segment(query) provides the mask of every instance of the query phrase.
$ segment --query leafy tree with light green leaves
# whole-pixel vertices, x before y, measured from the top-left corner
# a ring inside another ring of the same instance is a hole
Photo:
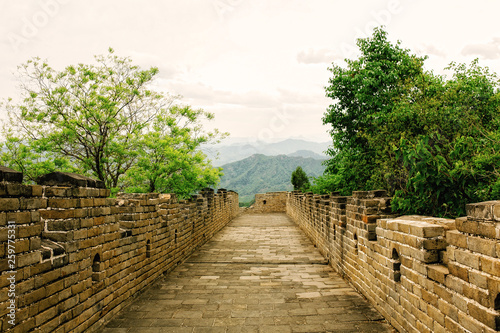
[[[29,183],[35,183],[38,177],[48,173],[56,171],[79,172],[79,170],[72,166],[68,159],[64,157],[56,157],[51,154],[40,149],[36,142],[28,139],[16,136],[11,131],[5,130],[5,140],[1,145],[2,152],[0,156],[0,164],[6,166],[23,173],[24,180]]]
[[[104,181],[107,187],[116,190],[125,186],[123,179],[125,174],[133,168],[137,171],[140,165],[144,165],[145,155],[161,148],[150,147],[154,144],[177,145],[176,154],[172,157],[178,159],[175,177],[179,175],[179,168],[183,170],[186,179],[208,179],[207,183],[212,183],[220,171],[212,168],[204,156],[194,153],[198,144],[215,141],[221,137],[219,132],[205,133],[196,117],[213,119],[213,115],[201,111],[179,112],[182,107],[174,106],[175,97],[155,91],[151,87],[158,70],[155,66],[144,70],[133,64],[130,58],[116,56],[110,48],[108,54],[95,57],[97,64],[80,64],[57,71],[37,57],[18,67],[21,92],[20,102],[16,103],[10,98],[4,105],[10,118],[3,126],[3,133],[6,139],[1,158],[4,164],[29,175],[28,180],[34,181],[42,172],[58,170],[80,172]],[[154,185],[155,190],[173,188]],[[167,134],[160,130],[173,129]],[[195,161],[193,167],[186,161]]]
[[[198,109],[193,109],[188,106],[172,106],[168,111],[160,112],[148,126],[149,130],[140,140],[137,163],[127,171],[124,182],[128,192],[163,192],[176,193],[183,198],[202,188],[216,185],[222,175],[221,168],[213,168],[205,156],[199,149],[202,144],[217,142],[228,134],[216,130],[209,132],[204,131],[201,123],[206,120],[213,119],[214,114]]]
[[[291,178],[291,182],[294,188],[294,190],[299,190],[303,191],[307,190],[310,186],[310,183],[306,173],[303,170],[299,165],[292,173]]]

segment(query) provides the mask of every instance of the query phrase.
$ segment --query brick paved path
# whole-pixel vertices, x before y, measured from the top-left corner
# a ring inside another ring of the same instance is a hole
[[[317,250],[295,224],[285,214],[249,214],[238,217],[214,237],[187,261],[146,291],[128,307],[122,311],[103,329],[103,333],[160,332],[362,332],[394,332],[391,328],[373,308],[328,266]]]

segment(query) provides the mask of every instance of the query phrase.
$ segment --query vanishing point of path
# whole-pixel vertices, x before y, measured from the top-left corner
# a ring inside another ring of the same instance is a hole
[[[318,251],[298,227],[284,214],[246,214],[236,218],[180,266],[149,288],[129,306],[123,310],[103,329],[103,333],[159,332],[329,332],[394,332],[377,311],[330,268]]]

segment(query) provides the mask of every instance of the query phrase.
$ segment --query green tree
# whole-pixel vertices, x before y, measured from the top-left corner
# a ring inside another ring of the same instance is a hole
[[[11,131],[4,131],[5,140],[1,145],[2,152],[0,156],[0,164],[22,172],[26,182],[32,183],[36,182],[36,179],[42,175],[55,171],[78,172],[80,171],[72,166],[68,159],[64,157],[56,157],[49,153],[42,150],[37,144],[37,142],[32,141],[15,136]]]
[[[7,140],[3,150],[2,161],[7,165],[26,173],[31,181],[44,172],[58,170],[80,172],[104,181],[107,187],[115,189],[133,186],[147,190],[167,191],[177,190],[183,193],[190,191],[189,186],[172,185],[173,182],[189,182],[195,187],[216,182],[221,171],[212,168],[207,158],[196,150],[200,144],[212,142],[222,137],[217,131],[203,132],[200,121],[213,118],[212,114],[186,107],[174,106],[175,97],[158,92],[151,88],[158,70],[155,66],[144,70],[133,64],[130,58],[116,56],[111,48],[108,54],[95,57],[97,64],[81,64],[58,71],[52,68],[45,62],[35,58],[20,66],[18,76],[21,86],[21,102],[15,103],[11,98],[4,104],[10,119],[4,124],[3,133]],[[138,180],[141,171],[149,186],[144,187]],[[124,184],[124,175],[128,172],[128,183]]]
[[[303,191],[308,189],[310,187],[310,183],[306,173],[303,170],[300,166],[298,166],[295,171],[292,172],[291,178],[291,182],[294,188],[294,190],[299,190]]]
[[[378,147],[371,144],[371,136],[385,124],[392,109],[394,99],[407,93],[408,87],[404,83],[422,74],[422,66],[424,59],[411,54],[409,50],[400,48],[400,41],[395,46],[388,41],[386,32],[377,27],[371,38],[358,39],[357,43],[362,55],[356,60],[346,60],[347,67],[333,64],[329,69],[332,75],[326,88],[326,95],[334,101],[328,108],[323,118],[323,123],[331,126],[331,133],[334,146],[327,151],[332,158],[326,163],[327,173],[339,175],[338,188],[344,194],[348,194],[354,190],[377,188],[381,186],[379,176],[372,174],[378,164]]]
[[[398,146],[394,146],[395,157],[401,162],[400,172],[404,175],[402,185],[396,189],[393,206],[403,213],[417,213],[447,216],[456,216],[465,214],[465,203],[490,200],[500,198],[500,158],[498,154],[500,131],[500,95],[498,91],[498,80],[495,74],[490,73],[488,69],[480,67],[476,59],[470,66],[453,64],[447,68],[454,71],[453,77],[447,81],[435,80],[425,89],[414,89],[412,98],[397,101],[393,118],[391,122],[401,128],[406,125],[406,129],[400,137]],[[411,125],[405,122],[401,123],[401,118],[409,116],[417,120]]]
[[[326,90],[328,96],[335,100],[323,117],[324,124],[332,124],[333,147],[329,150],[333,158],[328,161],[325,175],[317,180],[312,188],[315,192],[321,193],[339,190],[347,196],[353,190],[384,188],[394,195],[393,208],[401,213],[446,216],[456,216],[464,214],[466,203],[499,198],[500,180],[500,160],[498,152],[500,133],[500,95],[498,89],[498,78],[474,61],[470,66],[452,63],[448,69],[453,71],[453,78],[447,79],[424,70],[423,65],[425,58],[418,57],[401,48],[388,42],[386,34],[382,29],[375,29],[373,37],[357,40],[362,54],[358,60],[347,60],[347,69],[334,65],[331,70],[333,75]]]
[[[188,106],[174,106],[169,109],[161,111],[148,126],[148,131],[140,140],[137,163],[128,170],[125,177],[126,191],[131,192],[169,192],[177,193],[183,198],[204,187],[216,185],[222,175],[220,168],[213,168],[205,156],[199,149],[201,144],[214,143],[225,137],[228,133],[220,133],[216,130],[210,132],[204,131],[201,122],[213,119],[213,114],[199,109],[193,109]]]

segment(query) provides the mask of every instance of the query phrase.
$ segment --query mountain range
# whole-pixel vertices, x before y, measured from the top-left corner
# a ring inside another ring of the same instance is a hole
[[[329,158],[324,154],[331,142],[314,142],[298,139],[287,139],[279,142],[252,142],[248,141],[244,142],[226,143],[222,143],[214,145],[205,145],[202,150],[212,162],[212,166],[222,166],[234,162],[239,161],[256,154],[260,154],[269,156],[286,155],[297,157],[314,158],[312,159],[323,160]]]
[[[322,174],[325,168],[321,162],[327,158],[318,159],[310,157],[294,156],[295,152],[290,155],[267,156],[262,154],[255,154],[236,162],[226,164],[222,166],[224,175],[218,187],[233,190],[239,193],[239,199],[240,203],[250,203],[254,198],[255,194],[276,191],[289,191],[294,189],[291,183],[291,173],[300,165],[309,177],[316,177]],[[309,151],[303,154],[316,154]]]

